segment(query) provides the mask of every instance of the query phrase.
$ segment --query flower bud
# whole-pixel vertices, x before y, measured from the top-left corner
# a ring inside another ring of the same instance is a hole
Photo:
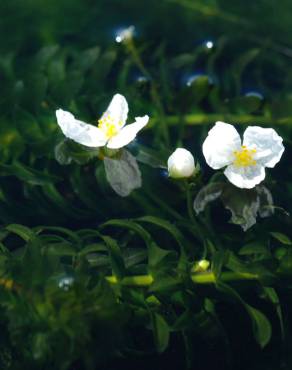
[[[176,178],[186,178],[191,177],[195,170],[195,164],[193,155],[187,150],[183,148],[177,148],[168,159],[168,171],[169,177]]]
[[[208,260],[205,259],[195,262],[194,266],[192,268],[192,272],[206,272],[204,271],[208,270],[209,266],[210,266],[210,262]]]

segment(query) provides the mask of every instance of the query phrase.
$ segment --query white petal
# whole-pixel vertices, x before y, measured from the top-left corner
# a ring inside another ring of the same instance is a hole
[[[56,112],[57,121],[64,135],[69,138],[80,144],[90,147],[97,147],[104,146],[106,142],[105,134],[98,128],[94,126],[75,119],[74,115],[59,108]]]
[[[136,136],[139,131],[145,126],[147,125],[149,118],[146,114],[144,117],[135,117],[136,121],[134,123],[127,125],[121,129],[119,133],[108,141],[107,147],[111,149],[118,149],[126,145],[132,141]]]
[[[245,145],[249,148],[253,148],[257,150],[256,154],[254,155],[254,159],[260,164],[266,167],[274,167],[279,161],[284,151],[284,147],[282,143],[283,139],[278,135],[274,129],[270,128],[264,128],[256,126],[252,126],[254,127],[249,127],[245,130],[244,135],[243,145]]]
[[[240,149],[241,145],[241,140],[239,135],[235,128],[231,125],[223,122],[216,122],[215,126],[209,131],[208,135],[203,144],[203,153],[205,157],[207,164],[214,169],[219,169],[229,164],[231,164],[234,158],[233,153],[236,150]]]
[[[225,169],[224,174],[232,184],[240,188],[250,189],[254,187],[264,180],[265,176],[265,170],[263,166],[259,164],[245,167],[241,167],[230,165]]]
[[[115,94],[112,99],[108,107],[104,113],[103,112],[102,118],[107,117],[105,116],[110,116],[116,126],[123,127],[125,124],[127,119],[128,111],[128,104],[124,96],[123,96],[119,94]]]

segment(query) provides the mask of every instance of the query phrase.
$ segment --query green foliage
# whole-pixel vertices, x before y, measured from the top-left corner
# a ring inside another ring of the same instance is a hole
[[[100,0],[96,3],[73,0],[43,2],[14,0],[0,2],[0,82],[0,298],[1,324],[0,369],[97,369],[166,368],[177,368],[177,360],[186,369],[216,368],[259,369],[291,369],[289,354],[292,261],[290,205],[292,198],[290,155],[292,126],[291,93],[291,3],[284,1],[275,17],[272,4],[265,0],[259,0],[247,11],[243,3],[230,1],[150,0],[145,4],[131,0],[124,2]],[[243,126],[250,124],[275,127],[283,137],[286,150],[282,161],[264,185],[249,191],[236,189],[225,181],[220,173],[211,176],[202,159],[201,146],[209,128],[218,119]],[[125,150],[110,153],[102,149],[84,147],[64,137],[56,122],[55,109],[60,108],[71,111],[79,119],[95,124],[115,92],[124,94],[130,104],[130,123],[137,115],[150,115],[150,123]],[[178,146],[187,146],[195,156],[198,170],[195,177],[188,182],[174,181],[165,176],[168,155]],[[117,44],[109,30],[129,21],[134,18],[138,33],[133,39]],[[212,36],[213,44],[208,46],[205,41]],[[248,355],[242,356],[241,348],[247,349]]]

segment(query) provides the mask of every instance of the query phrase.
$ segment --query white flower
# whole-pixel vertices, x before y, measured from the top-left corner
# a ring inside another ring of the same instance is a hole
[[[128,105],[125,97],[119,94],[115,94],[107,109],[99,120],[97,127],[78,120],[70,113],[59,109],[56,112],[57,121],[64,135],[78,143],[90,147],[99,147],[106,146],[111,149],[118,149],[130,143],[136,136],[139,131],[148,123],[149,117],[146,115],[142,117],[136,117],[134,123],[125,126],[128,113]]]
[[[187,150],[183,148],[177,148],[168,159],[168,172],[170,177],[175,178],[185,178],[190,177],[194,173],[195,167],[194,159],[191,153]]]
[[[231,183],[240,188],[252,188],[265,179],[265,167],[274,167],[279,161],[284,151],[284,147],[282,143],[282,139],[273,128],[264,128],[256,126],[248,127],[245,131],[243,137],[243,143],[241,143],[241,139],[235,128],[230,124],[222,122],[216,122],[215,126],[209,131],[208,135],[203,144],[203,153],[209,166],[214,169],[218,169],[227,166],[224,173]]]

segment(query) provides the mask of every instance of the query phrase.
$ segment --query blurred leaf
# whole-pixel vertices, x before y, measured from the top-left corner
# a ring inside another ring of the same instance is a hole
[[[270,232],[270,236],[271,235],[277,240],[281,243],[285,245],[292,245],[292,242],[288,236],[282,233],[278,232]]]
[[[56,145],[54,149],[55,159],[62,165],[67,165],[73,162],[78,163],[76,164],[82,165],[88,163],[90,159],[98,157],[99,153],[99,148],[88,148],[83,146],[76,143],[71,140],[65,138],[65,139],[61,141]]]
[[[173,224],[164,219],[152,216],[145,216],[138,219],[137,220],[137,221],[142,222],[153,224],[168,231],[174,238],[177,242],[181,249],[184,250],[188,244],[188,242],[178,228]]]
[[[259,241],[255,241],[245,245],[240,249],[239,254],[242,255],[262,254],[266,254],[269,253],[269,252],[267,248],[264,244]]]
[[[57,177],[34,169],[24,165],[19,162],[15,161],[12,165],[0,165],[0,176],[15,176],[21,180],[30,184],[35,185],[40,185],[51,184],[52,182],[56,182],[61,179]]]
[[[99,57],[100,53],[100,48],[97,46],[86,50],[81,53],[78,53],[77,59],[76,59],[74,64],[73,64],[72,68],[76,69],[79,71],[85,72],[89,69],[93,67],[96,63]]]
[[[169,329],[168,325],[164,319],[160,314],[154,313],[152,316],[152,322],[154,334],[154,338],[156,347],[156,349],[159,353],[164,352],[168,345],[169,339]]]
[[[272,332],[271,324],[264,314],[258,310],[246,303],[241,297],[234,289],[227,285],[220,282],[217,284],[219,289],[234,299],[242,304],[251,318],[253,327],[253,331],[255,338],[259,345],[263,348],[268,344],[271,338]]]
[[[45,139],[38,123],[34,116],[33,116],[29,113],[21,109],[17,109],[16,111],[15,109],[14,120],[17,128],[22,138],[28,143],[33,143],[42,141]]]
[[[271,338],[272,332],[271,324],[264,314],[249,305],[245,306],[249,314],[253,321],[253,329],[255,337],[257,341],[263,349],[267,344],[268,344]]]
[[[222,269],[226,262],[228,257],[228,251],[220,250],[221,251],[217,251],[213,254],[212,261],[212,272],[214,273],[216,280],[221,278],[220,277],[220,276]]]
[[[13,224],[9,224],[11,225],[6,226],[6,229],[11,232],[16,234],[21,237],[21,238],[27,242],[35,237],[35,235],[33,231],[27,227],[22,225]]]
[[[159,273],[159,269],[158,268],[162,263],[164,264],[166,268],[170,268],[172,264],[169,264],[170,261],[174,256],[175,255],[173,251],[166,250],[159,247],[153,242],[154,243],[151,243],[148,249],[148,260],[150,271],[156,273],[154,272]]]
[[[108,236],[102,236],[102,238],[106,244],[108,248],[110,257],[113,274],[120,279],[124,277],[125,275],[125,270],[126,272],[124,261],[121,250],[117,242],[112,238]]]
[[[232,111],[239,114],[249,114],[257,111],[261,106],[262,105],[263,99],[260,95],[253,93],[249,93],[244,96],[236,97],[229,100],[228,103],[230,107],[231,111]]]

